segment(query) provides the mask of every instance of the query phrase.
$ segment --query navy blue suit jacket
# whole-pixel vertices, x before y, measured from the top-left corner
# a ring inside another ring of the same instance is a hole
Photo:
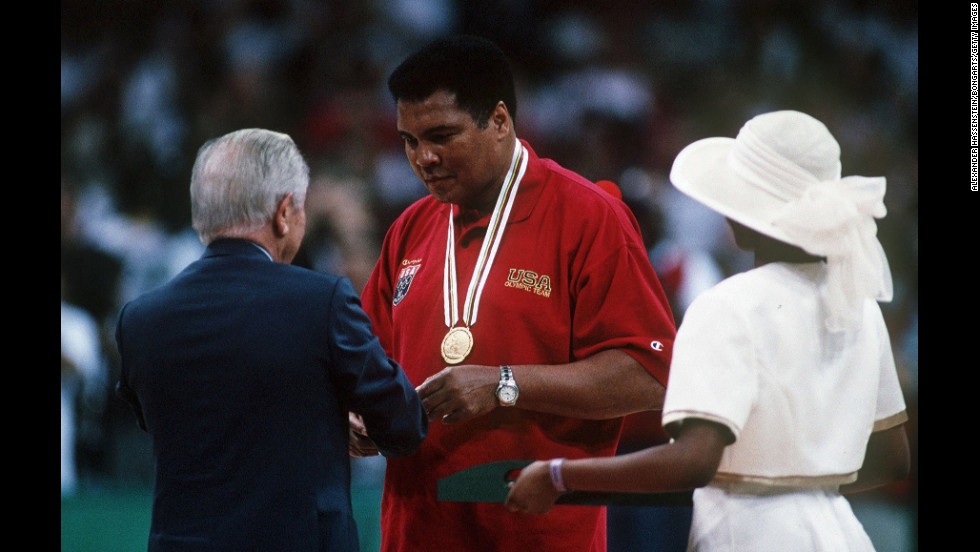
[[[358,551],[358,537],[351,506],[348,443],[348,410],[362,414],[371,437],[387,457],[413,453],[427,432],[427,419],[417,394],[399,366],[384,353],[348,279],[271,261],[257,245],[244,240],[218,239],[209,246],[204,255],[168,283],[126,304],[120,314],[115,335],[122,365],[116,392],[132,406],[141,427],[150,434],[156,470],[149,551]]]

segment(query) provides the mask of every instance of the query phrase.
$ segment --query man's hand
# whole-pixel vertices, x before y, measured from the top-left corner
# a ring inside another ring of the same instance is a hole
[[[425,380],[417,389],[430,420],[441,420],[446,424],[459,423],[488,413],[499,406],[495,391],[499,382],[499,366],[460,365],[446,368]]]
[[[349,455],[352,457],[367,457],[380,455],[380,451],[373,441],[369,437],[363,420],[361,416],[353,412],[349,412]]]

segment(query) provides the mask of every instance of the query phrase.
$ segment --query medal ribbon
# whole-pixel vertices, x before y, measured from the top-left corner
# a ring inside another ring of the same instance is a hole
[[[470,281],[464,306],[463,323],[468,327],[476,323],[480,298],[502,238],[519,186],[527,167],[527,155],[524,146],[517,141],[511,164],[490,219],[487,232]],[[444,266],[444,314],[447,327],[452,328],[459,322],[457,282],[455,256],[455,241],[453,215],[453,207],[450,203],[449,210],[446,255]]]

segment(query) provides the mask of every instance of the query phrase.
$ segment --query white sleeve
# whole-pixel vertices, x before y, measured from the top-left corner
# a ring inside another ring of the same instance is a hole
[[[876,328],[880,352],[878,393],[875,416],[874,431],[880,431],[904,423],[908,418],[902,389],[900,383],[894,358],[890,337],[879,306],[874,302],[874,307],[876,319]]]
[[[690,418],[706,419],[726,425],[737,439],[750,413],[758,392],[758,382],[751,327],[740,315],[736,307],[712,289],[698,296],[687,310],[677,333],[667,387],[662,421],[664,425]]]

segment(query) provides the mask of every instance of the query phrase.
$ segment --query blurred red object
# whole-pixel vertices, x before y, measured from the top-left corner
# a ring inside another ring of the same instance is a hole
[[[623,199],[622,193],[620,189],[617,184],[611,181],[607,180],[598,180],[596,184],[611,195],[621,200]]]

